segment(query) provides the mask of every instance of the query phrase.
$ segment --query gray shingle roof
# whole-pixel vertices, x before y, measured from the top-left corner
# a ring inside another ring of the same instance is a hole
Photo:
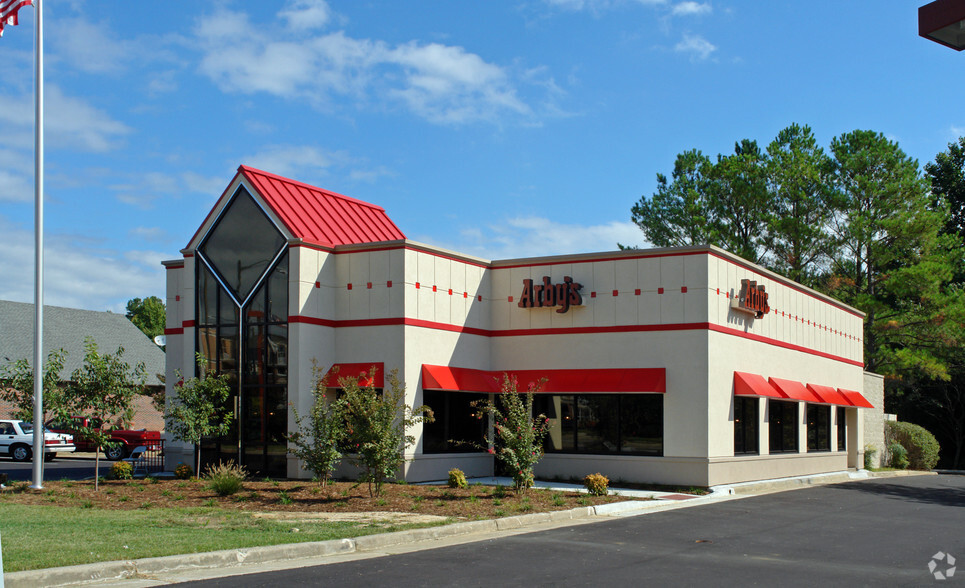
[[[66,380],[74,370],[83,366],[85,337],[93,337],[100,353],[113,353],[120,347],[124,348],[123,359],[132,366],[139,362],[144,362],[148,385],[162,385],[156,376],[165,372],[165,353],[122,314],[59,307],[44,305],[44,330],[43,345],[45,359],[52,350],[63,348],[67,351],[66,364],[61,376]],[[34,332],[34,304],[0,300],[0,363],[4,364],[21,359],[33,360]]]

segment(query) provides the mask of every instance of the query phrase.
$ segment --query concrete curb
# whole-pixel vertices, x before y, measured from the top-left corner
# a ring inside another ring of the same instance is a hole
[[[861,470],[857,472],[839,472],[794,478],[767,480],[714,487],[710,494],[682,501],[659,499],[647,501],[625,501],[566,510],[513,516],[496,519],[461,522],[442,526],[370,535],[355,538],[235,549],[212,552],[89,564],[7,573],[3,575],[5,588],[33,588],[37,586],[49,587],[89,583],[196,569],[227,568],[250,565],[380,550],[396,546],[459,536],[517,530],[542,524],[598,517],[623,516],[703,504],[731,496],[775,492],[863,479],[935,474],[935,472],[901,471],[871,472]]]

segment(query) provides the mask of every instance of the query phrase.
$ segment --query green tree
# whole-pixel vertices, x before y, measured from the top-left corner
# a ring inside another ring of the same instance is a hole
[[[194,445],[196,477],[200,475],[200,443],[203,437],[224,435],[228,433],[234,416],[232,411],[227,408],[227,401],[230,395],[230,388],[227,374],[217,374],[205,369],[206,360],[200,352],[196,357],[201,375],[185,381],[181,379],[174,385],[174,392],[166,419],[166,431],[176,439]]]
[[[353,453],[348,458],[361,469],[360,481],[367,482],[370,496],[381,495],[383,486],[387,479],[398,476],[401,467],[405,461],[405,449],[416,441],[414,437],[405,433],[408,429],[418,424],[432,421],[432,411],[426,405],[413,409],[404,403],[405,390],[398,378],[397,371],[392,371],[389,377],[389,386],[380,393],[371,385],[361,386],[357,377],[339,377],[339,384],[344,391],[344,410],[347,435],[347,450]],[[368,380],[374,380],[374,372]]]
[[[32,422],[34,418],[34,370],[28,359],[20,359],[0,367],[0,399],[13,405],[14,409],[14,418]],[[63,348],[49,353],[43,368],[43,413],[42,418],[44,423],[54,420],[59,420],[67,416],[67,410],[61,373],[65,364],[67,353]]]
[[[718,155],[716,164],[696,149],[677,155],[671,182],[662,174],[657,174],[657,192],[649,198],[643,197],[631,208],[631,220],[638,225],[650,243],[658,247],[670,247],[711,244],[725,249],[754,262],[759,262],[767,251],[763,237],[769,208],[766,184],[766,159],[756,142],[745,139],[735,144],[734,154],[728,156]]]
[[[834,211],[832,205],[831,160],[818,145],[810,127],[793,124],[779,132],[778,136],[768,145],[767,176],[770,210],[766,241],[771,254],[767,264],[769,268],[800,283],[811,285],[819,273],[827,267],[827,261],[833,248],[833,238],[829,230]]]
[[[300,416],[296,408],[292,406],[297,430],[288,436],[288,440],[295,447],[290,451],[304,462],[303,468],[310,470],[321,485],[326,485],[332,473],[337,467],[342,457],[341,447],[345,437],[344,399],[340,399],[329,401],[326,396],[327,384],[318,367],[313,363],[314,382],[312,390],[313,402],[309,415]]]
[[[631,218],[640,228],[648,242],[657,247],[673,247],[705,244],[714,242],[716,237],[713,227],[714,214],[710,200],[708,173],[714,164],[698,150],[690,150],[678,155],[675,162],[671,183],[663,174],[657,174],[657,192],[649,198],[644,197],[631,208]]]
[[[937,154],[934,162],[926,164],[924,169],[931,182],[931,189],[937,207],[949,209],[949,216],[944,229],[945,233],[959,236],[958,245],[965,245],[965,137],[960,137],[957,142],[948,143],[948,150]],[[959,280],[964,279],[959,273]]]
[[[497,396],[498,404],[490,400],[473,402],[473,406],[479,409],[478,416],[488,415],[492,418],[493,435],[488,441],[487,449],[497,457],[512,474],[516,494],[523,492],[532,486],[534,482],[533,468],[543,456],[543,441],[548,431],[548,419],[544,414],[533,415],[534,394],[542,388],[545,380],[530,384],[525,393],[518,393],[518,383],[516,377],[504,374],[501,384],[501,393]]]
[[[118,421],[127,426],[133,416],[133,399],[144,389],[145,373],[143,362],[132,367],[123,360],[124,349],[120,346],[115,353],[99,353],[97,345],[89,336],[85,341],[85,354],[84,365],[73,372],[66,394],[67,403],[71,412],[88,417],[88,423],[79,430],[80,434],[96,446],[95,463],[95,491],[98,487],[99,455],[102,447],[112,446],[110,429],[103,426]]]
[[[772,208],[767,187],[767,158],[755,141],[745,139],[736,144],[732,155],[718,157],[717,163],[709,170],[711,222],[713,240],[708,242],[753,262],[761,263],[767,253],[767,246],[764,239],[765,231]]]
[[[955,267],[955,255],[948,239],[938,233],[947,223],[947,210],[933,207],[927,184],[915,161],[880,133],[859,130],[836,137],[832,142],[835,214],[832,229],[838,244],[825,288],[833,296],[866,312],[864,329],[865,365],[868,370],[893,375],[914,371],[942,379],[948,378],[944,352],[947,346],[959,344],[962,334],[962,298],[960,289],[948,287]]]
[[[126,317],[152,340],[157,336],[163,334],[166,326],[166,315],[164,302],[158,296],[151,296],[144,299],[136,298],[129,300],[126,306]]]

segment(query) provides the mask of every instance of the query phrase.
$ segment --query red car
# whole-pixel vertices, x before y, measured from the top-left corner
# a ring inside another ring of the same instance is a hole
[[[161,435],[159,431],[137,430],[124,430],[118,429],[110,431],[111,439],[114,443],[111,447],[102,447],[103,452],[107,459],[114,461],[127,457],[132,450],[140,446],[144,446],[151,450],[161,449]],[[96,451],[96,446],[84,438],[82,431],[85,427],[102,428],[102,424],[96,420],[80,417],[72,417],[67,421],[51,421],[46,424],[46,428],[51,431],[73,435],[76,452],[92,452]]]

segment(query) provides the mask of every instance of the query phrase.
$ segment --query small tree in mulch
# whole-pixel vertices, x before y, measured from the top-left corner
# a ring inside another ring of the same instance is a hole
[[[195,449],[195,472],[200,476],[200,444],[203,437],[226,435],[229,432],[234,416],[227,404],[230,393],[227,374],[217,374],[207,369],[207,362],[203,355],[197,354],[196,358],[201,376],[179,381],[174,387],[174,393],[166,419],[166,430],[174,439],[193,444]]]
[[[72,413],[88,417],[78,432],[95,446],[95,490],[98,489],[99,458],[101,449],[113,445],[110,429],[102,426],[119,419],[123,423],[129,423],[134,414],[133,403],[135,396],[144,389],[145,373],[143,362],[131,367],[123,358],[124,349],[120,346],[115,353],[99,353],[96,342],[88,337],[85,341],[85,358],[83,367],[74,371],[65,398]]]
[[[529,385],[527,392],[519,394],[516,376],[504,375],[501,384],[501,392],[498,396],[498,404],[490,400],[473,402],[473,406],[478,409],[477,415],[479,419],[487,414],[492,417],[493,429],[493,436],[487,440],[487,450],[495,455],[513,474],[514,487],[517,494],[525,491],[534,484],[533,468],[543,456],[543,441],[548,431],[547,418],[542,414],[534,416],[533,411],[534,394],[542,389],[545,379]]]
[[[34,421],[34,372],[31,362],[26,359],[20,359],[0,367],[0,400],[12,405],[14,418],[29,422]],[[42,419],[44,423],[54,420],[62,420],[68,415],[63,386],[59,385],[63,379],[60,374],[65,365],[67,353],[63,348],[49,352],[43,367],[42,381],[43,399],[43,412]]]
[[[405,390],[398,378],[397,371],[393,370],[389,376],[389,386],[380,393],[371,383],[374,379],[374,369],[368,379],[369,385],[362,386],[357,377],[339,378],[339,384],[344,391],[344,409],[346,433],[346,448],[351,454],[348,459],[361,469],[360,481],[367,482],[370,496],[382,495],[384,481],[396,477],[405,460],[404,455],[405,449],[416,442],[414,436],[405,434],[408,429],[418,424],[433,421],[432,412],[426,405],[413,409],[404,403]]]
[[[312,472],[320,485],[327,485],[332,473],[336,469],[342,458],[342,445],[346,435],[344,407],[345,399],[329,401],[326,396],[327,383],[326,378],[320,375],[321,371],[313,360],[314,382],[312,392],[313,404],[309,413],[303,416],[292,406],[295,422],[298,430],[287,436],[292,447],[289,451],[303,461],[303,468]]]

